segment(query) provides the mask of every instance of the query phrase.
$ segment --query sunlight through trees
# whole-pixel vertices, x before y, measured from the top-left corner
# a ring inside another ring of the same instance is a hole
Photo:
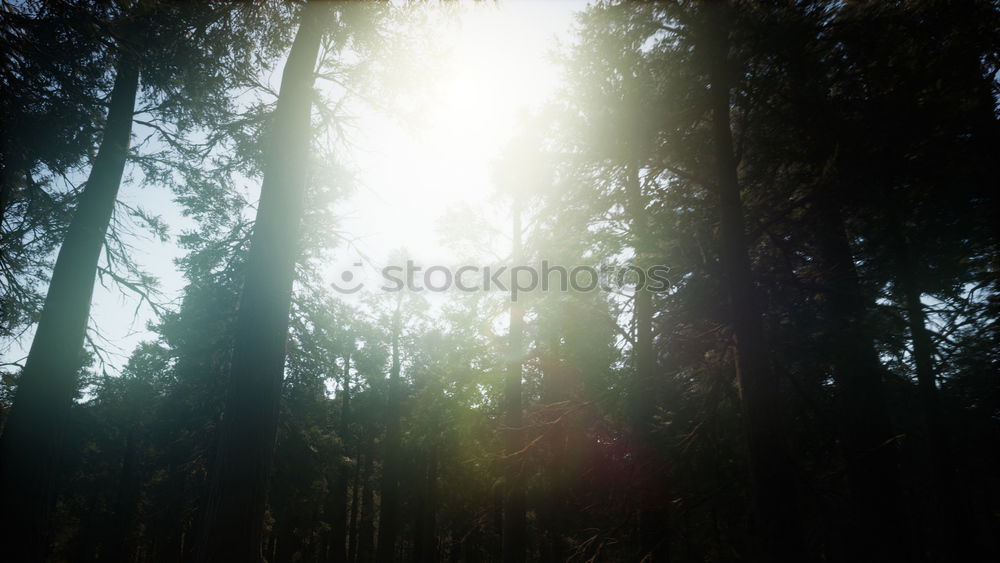
[[[1000,493],[995,485],[1000,429],[1000,210],[996,187],[1000,171],[1000,9],[995,2],[652,1],[536,2],[286,2],[32,0],[0,4],[3,85],[0,208],[0,535],[4,562],[370,562],[948,562],[996,560]]]

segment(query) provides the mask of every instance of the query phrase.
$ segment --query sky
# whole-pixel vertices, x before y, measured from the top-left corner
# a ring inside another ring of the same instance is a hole
[[[373,256],[385,255],[385,250],[404,246],[415,259],[428,263],[458,259],[439,239],[440,218],[450,209],[464,206],[478,208],[494,206],[491,169],[494,159],[513,134],[519,115],[555,95],[559,85],[559,68],[547,57],[557,38],[565,40],[572,26],[572,12],[581,6],[567,1],[509,2],[499,7],[485,2],[465,14],[441,42],[449,45],[438,75],[427,83],[413,86],[441,101],[430,107],[425,126],[415,131],[377,113],[370,113],[358,131],[356,160],[363,186],[344,209],[345,229],[359,238],[359,246]]]
[[[505,216],[492,194],[491,164],[514,132],[518,116],[557,94],[561,74],[549,55],[559,41],[570,41],[574,13],[585,5],[567,0],[475,3],[434,31],[442,54],[437,71],[410,85],[416,97],[432,100],[420,127],[410,127],[361,99],[350,100],[349,107],[354,117],[350,148],[344,159],[356,175],[360,185],[349,198],[336,206],[342,229],[352,241],[335,249],[325,274],[336,282],[346,269],[357,273],[358,279],[381,281],[377,273],[393,250],[404,247],[417,263],[455,266],[463,257],[441,240],[442,219],[455,209],[472,209],[494,218]],[[173,262],[184,254],[172,238],[194,225],[182,215],[168,188],[139,187],[126,179],[120,191],[120,201],[161,215],[168,223],[172,239],[164,243],[143,236],[132,240],[135,258],[145,270],[158,278],[162,301],[177,306],[184,283]],[[156,337],[146,327],[155,316],[151,309],[111,284],[104,288],[98,281],[93,298],[91,332],[105,351],[103,367],[110,373],[118,372],[137,343]],[[30,345],[31,331],[3,355],[3,362],[22,362]],[[270,80],[276,85],[280,77],[275,71]],[[259,185],[245,186],[253,194]],[[363,272],[353,265],[361,261]]]

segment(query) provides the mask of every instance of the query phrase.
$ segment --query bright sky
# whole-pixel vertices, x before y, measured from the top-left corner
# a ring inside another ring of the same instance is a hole
[[[524,110],[536,107],[554,94],[559,84],[559,70],[547,55],[555,46],[556,38],[566,38],[572,26],[572,13],[583,5],[566,1],[532,2],[480,3],[463,16],[440,41],[449,46],[439,74],[427,83],[412,86],[422,90],[417,96],[429,94],[439,102],[430,107],[426,126],[415,131],[402,127],[399,123],[375,113],[368,114],[359,126],[357,142],[362,149],[354,156],[364,185],[345,209],[346,230],[358,237],[361,249],[375,261],[394,248],[405,247],[416,260],[427,265],[440,261],[449,266],[458,258],[439,239],[439,220],[449,209],[464,204],[474,208],[488,208],[497,204],[492,201],[491,168],[493,161],[513,134],[517,118]],[[353,262],[357,256],[351,253],[337,267]]]
[[[355,239],[354,246],[379,268],[392,250],[404,246],[419,264],[455,265],[459,257],[439,241],[439,219],[451,208],[464,204],[501,218],[506,214],[492,203],[491,164],[513,133],[517,117],[526,108],[535,107],[554,94],[559,82],[558,69],[548,56],[558,39],[569,39],[574,13],[585,4],[563,0],[526,2],[478,3],[461,14],[457,22],[434,30],[445,49],[441,72],[411,86],[438,103],[431,104],[424,127],[408,128],[391,117],[362,103],[354,103],[355,121],[351,142],[357,147],[348,158],[362,184],[351,199],[340,206],[344,229]],[[112,284],[108,290],[98,285],[93,300],[92,319],[106,339],[108,371],[117,371],[138,342],[154,337],[144,327],[153,314],[142,306],[134,317],[138,301],[119,292]],[[178,300],[184,284],[172,261],[184,253],[171,242],[136,240],[137,259],[147,271],[158,277],[165,300]],[[168,190],[136,187],[124,184],[119,197],[130,205],[139,205],[165,217],[174,237],[191,224],[183,219]],[[332,278],[358,260],[358,251],[339,248],[328,272]],[[27,333],[22,346],[11,349],[2,361],[22,361],[32,335]],[[374,268],[368,266],[365,278],[380,282]]]

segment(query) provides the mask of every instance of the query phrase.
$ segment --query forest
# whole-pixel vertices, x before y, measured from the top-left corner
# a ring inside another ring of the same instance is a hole
[[[390,562],[953,563],[1000,561],[1000,3],[990,0],[703,0],[539,2],[128,0],[1,0],[0,189],[0,559],[9,562],[386,563]]]

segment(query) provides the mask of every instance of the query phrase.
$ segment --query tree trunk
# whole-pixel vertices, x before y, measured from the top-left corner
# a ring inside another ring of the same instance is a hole
[[[903,305],[906,312],[906,321],[911,335],[912,357],[917,378],[919,393],[926,415],[935,418],[937,414],[937,399],[938,391],[933,357],[934,347],[930,334],[926,327],[926,317],[921,299],[922,295],[915,270],[915,260],[913,248],[900,231],[904,228],[896,218],[898,240],[896,241],[897,253],[901,262],[900,267],[901,272],[897,280],[896,295]]]
[[[118,62],[103,139],[56,260],[43,309],[24,369],[19,379],[13,406],[9,412],[0,442],[0,492],[4,507],[18,507],[17,513],[6,509],[0,527],[5,535],[5,553],[9,559],[22,561],[41,560],[46,549],[45,531],[49,507],[52,501],[55,467],[61,454],[60,439],[76,390],[76,376],[84,361],[83,348],[97,268],[106,233],[114,210],[127,156],[139,79],[138,61],[134,52],[123,48]]]
[[[261,195],[247,262],[246,278],[235,327],[235,342],[227,401],[221,426],[210,491],[196,559],[205,562],[260,562],[267,487],[274,451],[285,354],[289,311],[303,206],[310,137],[313,74],[324,23],[331,6],[324,2],[308,2],[302,10],[300,26],[284,68],[279,97],[266,148]]]
[[[770,366],[766,344],[762,334],[762,320],[754,290],[745,234],[742,204],[730,122],[728,41],[730,10],[728,3],[718,2],[705,5],[713,12],[705,43],[709,67],[709,105],[712,112],[711,135],[715,156],[722,259],[724,271],[724,286],[729,296],[736,347],[736,368],[748,445],[755,522],[765,559],[776,563],[805,561],[794,473],[785,442],[785,424],[782,418],[783,407],[776,378]]]
[[[157,563],[171,563],[182,558],[182,551],[184,530],[187,526],[185,522],[186,516],[184,509],[188,477],[186,472],[175,462],[170,462],[166,472],[166,482],[164,486],[168,492],[164,495],[166,500],[162,504],[154,503],[153,512],[161,514],[152,521],[150,528],[152,535],[152,555],[151,560]]]
[[[400,400],[399,378],[400,374],[400,305],[398,301],[393,317],[392,352],[392,363],[390,372],[387,409],[385,452],[383,462],[383,476],[376,559],[377,563],[392,563],[395,559],[395,546],[398,533],[399,473],[401,461],[400,448],[401,433],[399,416]]]
[[[372,561],[375,549],[374,502],[373,485],[374,477],[373,462],[374,456],[370,452],[364,456],[365,461],[362,481],[364,485],[361,504],[361,513],[358,534],[357,558],[350,563]]]
[[[567,530],[565,521],[566,501],[569,493],[565,468],[567,464],[566,429],[567,424],[561,421],[545,431],[548,435],[544,443],[546,455],[544,470],[545,485],[537,511],[539,524],[543,531],[540,559],[542,563],[557,563],[564,562],[569,554],[564,536]],[[565,384],[560,373],[564,368],[560,356],[560,339],[556,327],[552,327],[539,337],[545,346],[539,352],[539,362],[542,373],[541,403],[547,406],[567,401],[569,397],[564,389]],[[557,410],[548,422],[554,422],[562,414]]]
[[[132,427],[127,434],[123,459],[113,517],[113,523],[111,527],[112,536],[108,538],[108,545],[111,557],[110,561],[120,562],[131,561],[135,547],[135,536],[133,532],[137,515],[141,484],[141,477],[138,466],[140,449],[137,445],[136,429]]]
[[[361,485],[361,468],[362,454],[359,446],[356,458],[351,495],[351,503],[348,532],[348,562],[352,563],[357,560],[359,535],[360,497]]]
[[[638,526],[640,558],[653,563],[668,560],[667,513],[662,484],[662,466],[654,455],[655,449],[652,443],[652,427],[655,409],[654,381],[657,370],[653,341],[653,309],[652,292],[645,288],[637,286],[634,298],[635,344],[633,359],[635,363],[635,375],[630,398],[632,417],[631,423],[638,476],[639,497]],[[642,192],[638,163],[631,163],[626,166],[626,191],[636,265],[645,271],[653,264],[652,238],[645,198]]]
[[[298,542],[295,537],[291,515],[285,514],[277,517],[272,529],[262,542],[266,546],[270,546],[270,549],[265,547],[264,552],[270,554],[267,558],[268,563],[291,563],[296,554],[298,546]]]
[[[897,228],[897,254],[901,262],[899,275],[896,281],[896,297],[903,304],[912,347],[912,359],[916,374],[925,435],[923,447],[929,474],[931,513],[943,517],[931,541],[937,556],[943,558],[953,557],[964,560],[975,559],[969,531],[975,528],[956,465],[958,462],[946,424],[937,383],[937,370],[934,364],[934,344],[927,326],[919,279],[916,270],[916,258],[913,245],[903,234],[903,226]],[[896,224],[901,226],[901,221],[895,217]]]
[[[432,563],[438,560],[438,551],[436,523],[437,507],[437,445],[432,445],[423,457],[423,466],[418,474],[424,482],[420,492],[420,498],[415,512],[414,533],[414,563]]]
[[[505,478],[502,532],[502,561],[506,563],[523,562],[526,556],[526,506],[524,484],[523,456],[524,440],[522,402],[522,346],[524,325],[522,304],[512,300],[510,307],[510,319],[507,370],[504,391],[504,472]],[[519,202],[515,199],[513,210],[512,262],[518,266],[521,259],[521,212]],[[515,286],[517,282],[512,277],[511,286]]]
[[[348,467],[341,459],[334,468],[333,487],[329,495],[327,510],[331,527],[328,540],[327,561],[334,563],[341,563],[345,561],[347,544],[347,503]],[[344,368],[342,380],[343,386],[341,412],[338,431],[346,451],[347,438],[350,419],[350,351],[344,356]]]
[[[839,393],[841,432],[854,508],[856,526],[851,535],[856,539],[854,557],[884,560],[903,557],[906,551],[904,539],[905,519],[901,509],[901,492],[899,488],[898,457],[892,438],[893,434],[885,403],[881,366],[873,339],[865,323],[865,304],[862,296],[848,236],[838,204],[831,194],[820,198],[816,215],[816,234],[820,259],[826,270],[826,304],[824,308],[831,346],[830,354]]]

